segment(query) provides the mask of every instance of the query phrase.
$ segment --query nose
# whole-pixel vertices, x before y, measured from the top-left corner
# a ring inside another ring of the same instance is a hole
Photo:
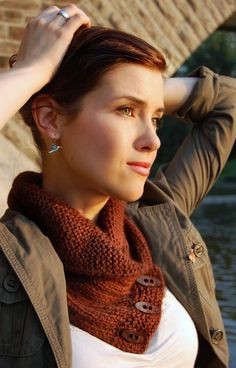
[[[135,148],[139,151],[149,151],[151,152],[156,151],[160,148],[161,144],[161,142],[159,138],[155,129],[152,124],[146,124],[141,128],[143,128],[136,140],[135,143]]]

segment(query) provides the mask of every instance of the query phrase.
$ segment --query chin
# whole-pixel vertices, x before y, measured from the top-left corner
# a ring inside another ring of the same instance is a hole
[[[134,202],[140,199],[143,194],[144,188],[143,186],[140,190],[136,190],[138,189],[136,188],[133,190],[126,191],[122,191],[122,193],[116,194],[116,198],[126,202]]]

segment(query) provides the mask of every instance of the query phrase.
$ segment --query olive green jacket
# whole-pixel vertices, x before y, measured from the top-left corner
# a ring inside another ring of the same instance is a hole
[[[220,311],[215,296],[215,283],[206,246],[200,235],[189,219],[190,215],[213,184],[221,171],[235,141],[236,133],[236,80],[219,76],[203,66],[191,75],[201,77],[190,97],[178,112],[178,117],[186,122],[193,122],[193,128],[179,149],[171,163],[159,170],[153,182],[148,181],[145,186],[144,194],[140,201],[127,205],[127,214],[138,226],[148,241],[154,260],[163,270],[167,285],[189,313],[195,324],[199,334],[199,351],[195,367],[222,368],[228,367],[228,353],[225,333]],[[62,264],[49,240],[34,223],[20,214],[8,209],[0,223],[0,368],[71,368],[71,345],[66,295],[66,285]]]

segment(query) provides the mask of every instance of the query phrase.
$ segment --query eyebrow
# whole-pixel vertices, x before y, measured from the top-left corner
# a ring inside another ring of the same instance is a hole
[[[130,95],[121,95],[123,96],[119,96],[112,99],[112,100],[123,99],[127,99],[132,101],[138,104],[143,106],[147,106],[147,103],[144,101],[140,99]],[[164,107],[160,107],[156,109],[155,112],[165,112],[165,108]]]

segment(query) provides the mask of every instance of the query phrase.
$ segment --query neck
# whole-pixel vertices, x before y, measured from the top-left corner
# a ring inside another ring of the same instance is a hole
[[[46,175],[44,171],[43,172],[42,188],[49,193],[53,195],[61,200],[71,207],[77,210],[86,218],[96,223],[99,213],[104,206],[107,202],[109,198],[107,195],[96,193],[88,188],[88,186],[85,188],[80,185],[80,183],[76,183],[71,180],[66,180],[66,176],[60,180],[59,179],[55,180],[55,178],[50,175]]]
[[[77,201],[77,204],[75,205],[70,204],[67,202],[70,206],[77,209],[85,218],[89,219],[95,223],[97,222],[97,220],[99,213],[101,210],[105,205],[108,199],[107,200],[101,203],[85,203],[85,200],[82,204],[82,201]]]

